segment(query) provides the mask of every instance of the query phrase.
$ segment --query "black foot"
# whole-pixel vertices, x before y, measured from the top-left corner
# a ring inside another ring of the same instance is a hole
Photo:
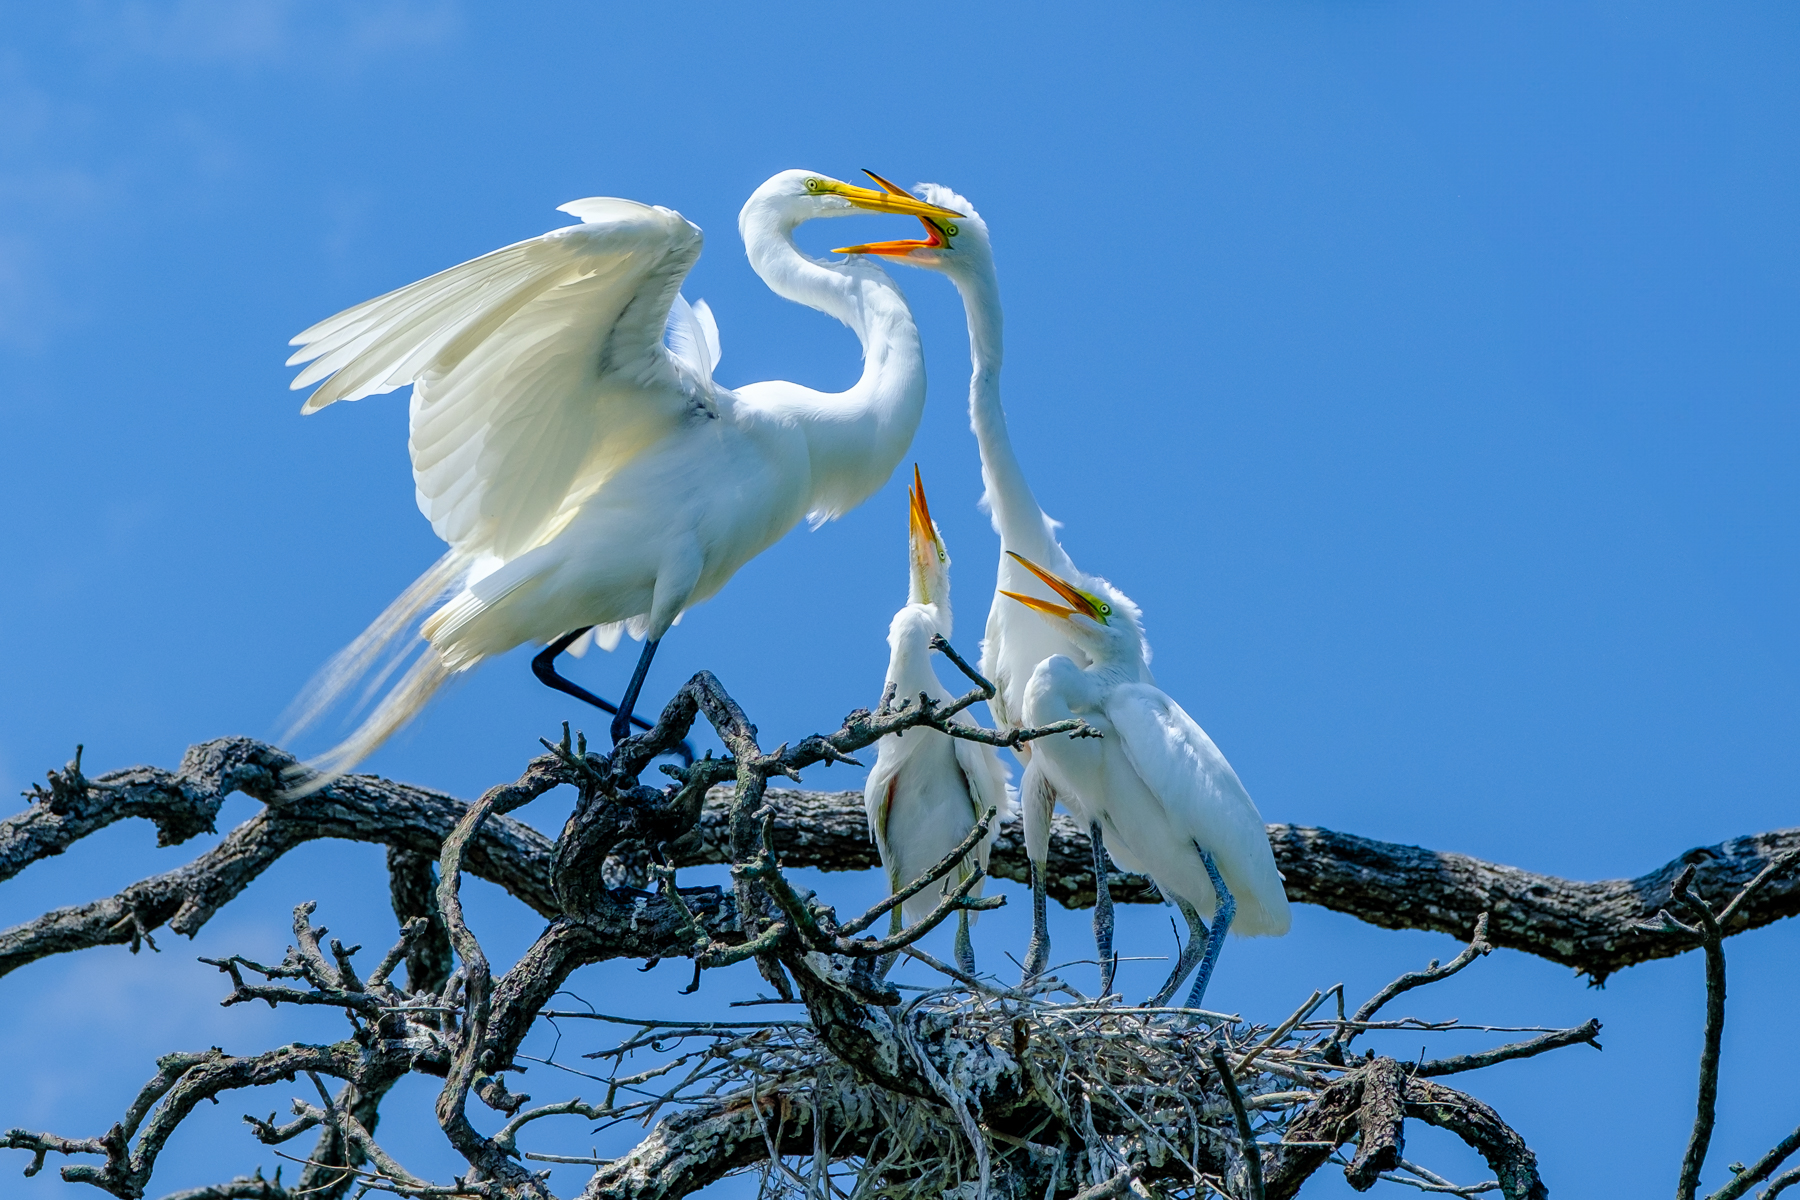
[[[631,715],[628,707],[622,715],[620,708],[560,675],[555,668],[555,661],[576,640],[589,630],[591,626],[574,630],[558,638],[532,659],[531,665],[534,675],[547,686],[581,700],[615,717],[611,731],[615,745],[629,734],[631,725],[646,731],[654,726],[650,723]],[[670,752],[681,758],[685,765],[691,765],[695,758],[690,745],[685,741]],[[635,700],[645,662],[640,661],[639,672],[630,695]],[[627,722],[620,733],[621,719]]]

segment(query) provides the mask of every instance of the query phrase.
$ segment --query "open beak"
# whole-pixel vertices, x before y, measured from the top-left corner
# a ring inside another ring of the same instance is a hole
[[[869,172],[882,186],[880,190],[861,187],[835,181],[821,181],[821,189],[844,198],[857,207],[871,211],[945,220],[960,219],[961,214],[920,200]]]
[[[1068,602],[1067,607],[1036,597],[1000,589],[1001,593],[1041,613],[1061,618],[1067,618],[1079,614],[1097,620],[1101,619],[1098,609],[1084,594],[1056,576],[1014,552],[1008,551],[1008,555],[1023,565]]]
[[[871,243],[834,249],[832,253],[853,253],[902,257],[915,250],[943,247],[958,230],[952,222],[960,218],[961,214],[919,201],[897,185],[865,168],[863,172],[881,186],[882,194],[895,203],[909,202],[913,205],[930,210],[930,214],[916,211],[911,213],[920,219],[928,237],[922,240],[901,240]]]
[[[938,541],[937,533],[929,511],[918,466],[915,464],[913,484],[909,491],[910,507],[910,535],[915,542],[930,545],[935,552]]]
[[[941,565],[946,557],[927,504],[919,469],[915,463],[914,479],[909,491],[909,539],[910,561],[913,574],[913,592],[917,600],[927,603],[938,602],[939,597],[932,595],[934,579],[941,577]]]

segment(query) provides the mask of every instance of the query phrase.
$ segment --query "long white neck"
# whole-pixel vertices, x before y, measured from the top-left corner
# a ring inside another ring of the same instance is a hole
[[[861,259],[822,261],[805,256],[792,241],[797,221],[769,208],[753,206],[743,213],[741,227],[752,268],[777,295],[833,316],[849,327],[863,344],[863,374],[852,388],[840,393],[822,393],[797,387],[776,402],[782,416],[793,418],[806,435],[811,469],[811,511],[815,519],[835,517],[859,504],[885,483],[911,443],[921,418],[926,392],[924,361],[918,329],[902,293],[883,270]]]
[[[997,279],[992,270],[959,272],[952,276],[964,303],[970,340],[972,367],[969,398],[971,426],[978,442],[985,493],[984,500],[1004,549],[1014,551],[1057,573],[1065,573],[1072,567],[1031,491],[1011,442],[1000,392],[1000,376],[1004,353],[1003,318]]]
[[[930,643],[933,635],[945,634],[940,614],[934,605],[909,604],[897,612],[891,623],[889,632],[890,660],[886,682],[894,687],[896,700],[916,701],[921,692],[941,701],[951,699],[951,693],[945,688],[934,670]]]

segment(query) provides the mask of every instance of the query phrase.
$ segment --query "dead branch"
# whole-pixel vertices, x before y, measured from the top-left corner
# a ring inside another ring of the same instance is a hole
[[[1501,1046],[1483,1052],[1453,1056],[1420,1063],[1412,1073],[1422,1077],[1436,1077],[1484,1068],[1505,1061],[1533,1056],[1568,1045],[1587,1044],[1600,1049],[1597,1039],[1601,1026],[1597,1020],[1590,1020],[1580,1026],[1545,1034],[1537,1038]]]
[[[302,802],[283,801],[277,783],[293,756],[245,737],[195,745],[174,773],[140,766],[90,779],[59,774],[61,793],[39,788],[27,810],[0,823],[0,872],[60,851],[84,833],[127,817],[186,813],[158,825],[160,840],[202,831],[197,813],[213,814],[231,791],[243,791],[267,806],[199,860],[90,904],[61,909],[0,933],[0,974],[45,956],[106,944],[132,944],[163,925],[189,936],[281,855],[306,841],[329,837],[383,844],[436,861],[444,837],[466,809],[464,803],[442,793],[369,776],[348,776]],[[1382,842],[1316,828],[1274,824],[1269,832],[1292,899],[1341,911],[1378,926],[1460,933],[1490,911],[1489,942],[1571,966],[1600,982],[1617,969],[1692,949],[1693,942],[1641,928],[1657,912],[1684,866],[1695,866],[1691,890],[1706,902],[1721,906],[1785,854],[1800,851],[1800,828],[1777,830],[1694,849],[1636,879],[1581,883],[1454,854]],[[765,787],[778,852],[788,865],[857,870],[875,865],[859,793],[800,791]],[[525,824],[502,818],[486,825],[468,860],[471,873],[500,885],[547,917],[560,909],[549,887],[551,843]],[[683,801],[702,806],[697,822],[669,845],[670,866],[730,863],[730,790],[714,777],[731,760],[713,760],[697,796],[691,784]],[[1070,908],[1093,904],[1092,856],[1086,833],[1061,814],[1055,818],[1047,874],[1048,893]],[[1775,873],[1731,916],[1727,936],[1800,913],[1800,876]],[[988,874],[1026,884],[1029,875],[1017,822],[1000,829]],[[602,884],[649,882],[644,851],[617,854],[601,865]],[[1108,880],[1115,902],[1156,902],[1148,879],[1116,871]],[[813,738],[807,756],[788,751],[775,774],[804,757],[825,762],[825,740]],[[882,730],[869,718],[842,744],[867,743]]]
[[[1360,1190],[1393,1176],[1432,1190],[1474,1194],[1403,1158],[1405,1120],[1447,1128],[1484,1155],[1506,1197],[1545,1196],[1531,1151],[1491,1108],[1432,1079],[1595,1039],[1597,1022],[1494,1049],[1404,1067],[1389,1058],[1345,1059],[1345,1047],[1395,995],[1451,976],[1509,937],[1552,958],[1591,953],[1565,941],[1520,919],[1601,885],[1564,884],[1561,899],[1494,886],[1534,877],[1503,867],[1312,830],[1270,827],[1296,899],[1321,897],[1380,924],[1426,924],[1479,899],[1471,946],[1452,963],[1401,976],[1346,1018],[1341,987],[1313,995],[1272,1027],[1185,1009],[1137,1009],[1085,998],[1053,978],[1013,990],[962,974],[909,944],[955,911],[1001,903],[968,898],[978,874],[945,888],[931,917],[888,939],[863,937],[893,902],[847,918],[786,878],[793,866],[862,867],[872,861],[859,798],[770,788],[906,729],[967,730],[957,716],[993,691],[947,644],[940,647],[977,686],[951,704],[913,703],[850,714],[840,729],[762,751],[757,729],[709,672],[690,678],[650,728],[602,756],[567,731],[517,778],[470,803],[364,776],[337,780],[300,800],[284,789],[307,778],[289,755],[243,738],[196,746],[173,774],[141,768],[88,779],[74,762],[0,828],[0,871],[16,871],[114,820],[142,815],[174,839],[205,829],[234,789],[259,799],[264,809],[186,867],[0,934],[0,971],[67,949],[142,941],[162,925],[190,934],[293,845],[331,837],[385,844],[399,938],[373,962],[328,937],[309,901],[294,909],[294,943],[279,960],[236,954],[213,962],[231,985],[225,1001],[338,1007],[353,1029],[343,1042],[234,1056],[220,1050],[166,1056],[119,1122],[96,1139],[12,1130],[0,1144],[29,1152],[33,1172],[52,1154],[73,1159],[62,1175],[128,1200],[143,1196],[162,1145],[201,1099],[306,1074],[317,1097],[295,1098],[292,1120],[247,1118],[258,1141],[276,1146],[313,1133],[298,1185],[248,1175],[192,1193],[193,1200],[337,1198],[349,1192],[551,1200],[547,1177],[530,1162],[592,1163],[589,1200],[673,1200],[738,1169],[761,1168],[764,1193],[831,1194],[833,1168],[856,1174],[855,1194],[1104,1200],[1131,1192],[1289,1197],[1344,1144],[1357,1143],[1346,1177]],[[804,1004],[804,1020],[700,1023],[630,1018],[631,1036],[597,1056],[606,1097],[538,1105],[506,1086],[525,1038],[577,967],[619,958],[691,958],[699,974],[751,960],[780,994]],[[1726,864],[1679,874],[1672,891],[1701,921],[1616,932],[1609,953],[1655,957],[1706,941],[1709,964],[1721,938],[1799,905],[1776,834]],[[438,1077],[437,1125],[469,1169],[446,1183],[412,1174],[375,1139],[380,1102],[407,1073]],[[461,906],[465,873],[497,881],[547,919],[533,946],[497,975]],[[642,1121],[651,1133],[616,1161],[519,1146],[569,1119]],[[1087,838],[1065,824],[1053,844],[1051,876],[1065,902],[1093,892]],[[639,775],[705,719],[729,752],[666,770],[674,782],[650,788]],[[507,815],[563,785],[576,789],[576,805],[554,843]],[[872,967],[896,951],[942,971],[944,987],[905,998]],[[992,814],[907,891],[944,881],[984,834]],[[730,867],[730,890],[679,886],[681,868],[711,861]],[[1017,829],[1001,831],[994,874],[1023,874]],[[468,1114],[472,1099],[505,1116],[496,1134]],[[1744,879],[1712,908],[1701,883]],[[1144,881],[1118,877],[1121,898],[1150,899]],[[1336,1020],[1307,1020],[1335,992]],[[1084,731],[1046,726],[1020,739]],[[1403,1022],[1426,1033],[1467,1026]],[[1404,906],[1379,899],[1405,883]]]
[[[1670,902],[1696,918],[1693,926],[1679,921],[1665,909],[1658,909],[1656,921],[1641,923],[1642,932],[1679,938],[1703,948],[1707,1000],[1695,1116],[1677,1184],[1677,1200],[1694,1200],[1716,1120],[1719,1064],[1725,1017],[1726,967],[1723,942],[1735,917],[1745,909],[1751,897],[1800,861],[1800,851],[1788,851],[1776,857],[1718,909],[1691,891],[1696,869],[1690,864],[1670,884]],[[1764,1178],[1796,1147],[1790,1145],[1785,1151],[1779,1146],[1759,1165]],[[1735,1197],[1747,1190],[1756,1181],[1741,1175],[1716,1194]]]

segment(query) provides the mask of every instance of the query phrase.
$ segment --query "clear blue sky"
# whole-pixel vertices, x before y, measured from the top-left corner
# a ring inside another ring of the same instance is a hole
[[[443,2],[8,4],[0,41],[0,495],[12,551],[0,605],[0,785],[16,792],[85,741],[90,769],[177,761],[187,743],[235,732],[269,737],[298,687],[439,552],[412,501],[401,396],[300,416],[282,363],[291,334],[344,306],[561,222],[556,204],[599,193],[675,206],[710,237],[688,289],[719,315],[727,384],[776,377],[841,388],[858,370],[849,332],[769,294],[744,263],[734,214],[754,185],[783,167],[943,181],[971,197],[994,229],[1007,308],[1006,396],[1022,458],[1077,561],[1119,583],[1146,609],[1159,679],[1220,742],[1269,819],[1327,826],[1589,879],[1639,873],[1690,846],[1793,823],[1800,685],[1796,377],[1800,372],[1800,13],[1787,4],[1373,3],[962,6],[478,5]],[[195,952],[280,957],[292,904],[319,898],[322,921],[374,946],[390,938],[374,849],[324,845],[273,871],[192,943],[167,935],[160,956],[106,948],[0,978],[0,1054],[14,1067],[0,1122],[98,1134],[167,1050],[336,1036],[341,1022],[212,1006],[224,988]],[[1534,1144],[1557,1195],[1657,1194],[1672,1185],[1689,1117],[1702,997],[1697,958],[1628,969],[1598,992],[1551,965],[1501,952],[1413,1011],[1505,1023],[1606,1022],[1604,1054],[1581,1048],[1470,1079]],[[842,522],[783,541],[674,632],[650,677],[653,699],[702,666],[718,673],[773,742],[825,727],[880,692],[886,621],[905,591],[900,479]],[[1734,938],[1722,1118],[1709,1185],[1796,1123],[1797,1047],[1750,1031],[1787,1021],[1800,973],[1800,925]],[[533,683],[523,651],[477,672],[369,766],[467,795],[514,773],[563,718],[599,723]],[[973,651],[993,557],[965,413],[966,348],[956,296],[942,279],[906,274],[929,352],[933,395],[915,449],[956,562],[965,649]],[[1338,978],[1359,994],[1454,945],[1303,908],[1288,939],[1230,946],[1208,1000],[1266,1021]],[[197,854],[209,840],[162,852],[138,823],[117,828],[0,889],[0,922],[92,898]],[[287,1107],[291,1088],[228,1101],[170,1147],[162,1191],[276,1163],[237,1118]],[[755,983],[722,979],[680,1001],[681,969],[582,975],[582,994],[613,1009],[710,1011]],[[386,1141],[419,1171],[451,1171],[421,1084],[390,1106]],[[524,944],[535,924],[479,887],[478,926],[502,954]],[[1167,951],[1165,913],[1123,911],[1127,949]],[[990,964],[1024,944],[1018,904],[979,930]],[[1421,1128],[1412,1149],[1468,1180],[1480,1164]],[[601,656],[574,673],[615,692],[629,661]],[[1059,949],[1082,950],[1084,915],[1058,924]],[[48,1173],[7,1193],[44,1197],[67,1190]],[[548,1100],[575,1086],[535,1073],[528,1089]],[[847,906],[874,884],[826,877]],[[1349,1194],[1330,1171],[1307,1194]],[[842,767],[808,785],[859,786]],[[1148,992],[1154,963],[1124,977]]]

